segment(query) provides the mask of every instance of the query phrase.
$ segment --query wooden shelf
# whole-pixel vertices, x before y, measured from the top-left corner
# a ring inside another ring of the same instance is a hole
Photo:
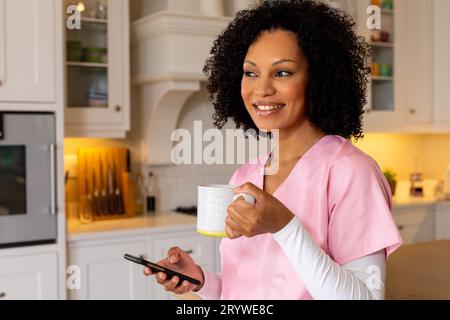
[[[394,43],[392,42],[384,42],[372,41],[371,44],[372,46],[377,47],[381,47],[392,48],[394,47]]]
[[[67,108],[72,109],[91,109],[100,108],[104,109],[108,108],[108,105],[106,104],[104,105],[95,105],[87,106],[89,105],[83,106],[67,106]]]
[[[392,76],[372,76],[372,80],[375,81],[394,81],[394,77]]]
[[[109,64],[105,63],[99,63],[81,62],[74,62],[68,61],[67,63],[66,61],[66,66],[75,67],[95,68],[107,68]]]
[[[84,17],[86,18],[81,18],[82,23],[83,22],[94,23],[103,24],[107,24],[108,22],[108,20],[106,19],[102,19],[94,18]]]
[[[392,9],[386,9],[382,8],[381,11],[382,14],[391,15],[395,14],[394,13],[394,10]]]

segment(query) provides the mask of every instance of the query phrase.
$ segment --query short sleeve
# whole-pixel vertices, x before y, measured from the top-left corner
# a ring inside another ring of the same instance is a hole
[[[335,161],[330,168],[328,191],[329,218],[328,243],[330,254],[335,261],[341,265],[376,252],[386,248],[387,257],[403,243],[392,217],[391,210],[392,201],[389,186],[376,162],[366,154],[353,154]]]

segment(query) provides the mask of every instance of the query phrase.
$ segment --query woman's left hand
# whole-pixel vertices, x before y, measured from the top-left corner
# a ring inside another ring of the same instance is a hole
[[[226,219],[226,231],[229,238],[234,239],[242,236],[251,237],[266,233],[276,233],[286,226],[294,216],[281,202],[270,194],[260,189],[251,183],[247,182],[233,190],[236,193],[246,193],[252,195],[255,199],[255,205],[250,204],[241,198],[238,199],[228,206],[228,215]]]

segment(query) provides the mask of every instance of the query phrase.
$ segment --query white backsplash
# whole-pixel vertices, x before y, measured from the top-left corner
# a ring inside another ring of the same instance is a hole
[[[158,190],[157,199],[158,203],[157,208],[162,211],[173,210],[179,206],[190,206],[197,205],[197,186],[203,184],[228,184],[230,178],[238,166],[226,165],[178,165],[180,166],[156,167],[150,168],[157,175]]]

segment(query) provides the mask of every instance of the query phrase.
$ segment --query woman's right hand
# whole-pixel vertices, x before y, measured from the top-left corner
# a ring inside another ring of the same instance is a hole
[[[156,263],[162,266],[173,270],[198,280],[202,283],[199,286],[191,283],[185,280],[179,285],[179,278],[175,276],[168,280],[166,273],[160,272],[156,273],[156,279],[159,284],[163,285],[166,291],[173,292],[176,294],[183,294],[192,291],[196,291],[200,290],[204,282],[204,275],[201,269],[194,261],[191,256],[179,248],[177,247],[172,247],[168,252],[167,258]],[[143,271],[146,276],[155,275],[147,266]]]

